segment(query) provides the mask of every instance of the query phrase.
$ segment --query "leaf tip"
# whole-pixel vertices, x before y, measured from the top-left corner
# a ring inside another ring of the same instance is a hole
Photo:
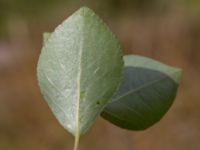
[[[175,79],[178,84],[179,84],[183,73],[183,70],[180,68],[175,68],[176,70],[176,74]]]
[[[80,8],[79,9],[77,12],[79,14],[84,15],[88,13],[94,13],[94,11],[88,7],[87,6],[83,6]]]

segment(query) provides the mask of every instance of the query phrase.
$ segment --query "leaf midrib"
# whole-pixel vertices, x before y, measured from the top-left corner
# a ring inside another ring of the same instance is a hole
[[[80,109],[80,100],[81,94],[80,96],[81,84],[82,68],[82,62],[83,54],[83,50],[84,38],[83,40],[84,36],[83,33],[84,29],[83,25],[84,25],[84,10],[81,10],[83,11],[79,14],[82,20],[82,24],[80,23],[81,27],[80,25],[80,30],[82,34],[81,36],[80,34],[80,43],[79,54],[78,58],[79,58],[78,70],[77,73],[78,71],[77,80],[77,91],[76,108],[76,114],[75,118],[76,116],[75,123],[75,138],[74,149],[77,149],[79,141],[80,133],[80,120],[79,116],[81,115],[79,115]],[[82,14],[83,16],[81,16]]]

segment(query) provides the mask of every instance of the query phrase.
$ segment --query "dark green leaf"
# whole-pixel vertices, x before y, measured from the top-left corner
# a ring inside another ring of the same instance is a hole
[[[181,74],[181,70],[179,69],[168,66],[151,59],[139,56],[130,55],[124,57],[125,65],[123,72],[123,80],[119,89],[112,98],[112,102],[108,104],[104,110],[101,115],[106,119],[112,123],[122,128],[133,130],[142,130],[147,128],[159,121],[168,110],[173,102],[174,98],[175,98]]]

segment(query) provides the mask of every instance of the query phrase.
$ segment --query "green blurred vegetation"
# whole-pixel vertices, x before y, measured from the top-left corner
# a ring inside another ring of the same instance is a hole
[[[196,10],[200,8],[200,0],[101,0],[97,1],[89,0],[42,0],[44,1],[38,0],[0,0],[0,11],[1,9],[0,18],[0,37],[1,37],[7,34],[7,25],[8,27],[7,21],[14,16],[15,17],[19,17],[24,19],[27,21],[34,19],[40,20],[44,18],[49,18],[54,15],[56,11],[54,11],[64,7],[67,9],[72,8],[76,9],[81,6],[84,5],[88,6],[94,9],[99,13],[104,14],[104,16],[109,16],[111,17],[120,15],[126,13],[130,15],[145,14],[153,13],[158,14],[167,11],[171,7],[175,5],[179,5],[184,6],[189,9]]]

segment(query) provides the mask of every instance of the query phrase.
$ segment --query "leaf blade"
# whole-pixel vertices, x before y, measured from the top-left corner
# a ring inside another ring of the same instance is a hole
[[[51,35],[44,39],[44,47],[41,53],[38,64],[38,79],[41,90],[48,104],[62,126],[77,137],[79,135],[84,133],[93,122],[101,111],[116,89],[119,83],[121,77],[120,76],[121,69],[123,64],[121,50],[117,40],[94,12],[88,8],[82,7],[59,26],[55,30]],[[97,102],[101,104],[96,105]]]
[[[151,59],[139,56],[128,55],[124,57],[125,65],[122,84],[119,89],[115,94],[113,98],[112,102],[107,105],[101,115],[105,119],[118,126],[122,128],[133,130],[143,130],[151,126],[160,120],[168,110],[172,104],[175,97],[181,72],[181,70],[176,68],[171,67],[160,63]],[[151,65],[153,61],[153,65]]]

